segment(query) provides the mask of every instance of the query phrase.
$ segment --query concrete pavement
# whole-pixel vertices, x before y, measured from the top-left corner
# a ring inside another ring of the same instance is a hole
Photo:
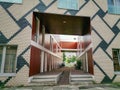
[[[97,85],[93,86],[83,86],[85,87],[78,85],[60,85],[58,86],[37,86],[23,87],[16,87],[4,88],[0,88],[0,90],[120,90],[120,87],[104,86],[105,85],[101,86],[103,85],[98,86],[100,85],[95,86]]]

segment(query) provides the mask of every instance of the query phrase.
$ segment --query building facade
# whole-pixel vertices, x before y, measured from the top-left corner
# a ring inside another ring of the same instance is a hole
[[[119,53],[120,45],[119,39],[120,37],[120,15],[118,14],[112,14],[108,13],[108,5],[107,0],[79,0],[79,10],[74,10],[64,9],[58,8],[58,1],[56,0],[22,0],[24,1],[20,4],[0,2],[0,61],[1,66],[0,69],[0,84],[10,86],[29,85],[29,80],[30,76],[35,74],[39,72],[49,71],[53,69],[58,68],[59,63],[61,63],[61,52],[59,49],[60,48],[57,44],[54,38],[48,35],[48,39],[55,43],[55,47],[53,44],[53,47],[49,47],[46,44],[45,48],[38,47],[34,42],[30,41],[33,40],[33,36],[31,35],[35,34],[33,30],[34,23],[33,12],[51,13],[58,14],[66,15],[90,17],[91,29],[92,45],[92,49],[89,51],[92,51],[93,64],[93,72],[92,72],[95,78],[95,82],[99,83],[114,82],[120,82],[120,66],[119,62],[120,58],[119,59],[120,51]],[[42,64],[37,64],[39,63],[37,62],[42,63],[44,62],[38,60],[39,56],[37,55],[42,55],[42,53],[44,53],[46,60],[51,59],[49,58],[54,58],[54,62],[48,62],[44,65]],[[51,52],[47,51],[55,48],[57,47],[58,49],[57,53],[53,51]],[[8,62],[7,63],[5,57],[7,57],[10,61]],[[37,37],[34,37],[34,39],[37,43]],[[42,49],[46,52],[40,52],[41,48]],[[11,58],[15,60],[11,62]],[[39,68],[39,69],[36,67],[45,67],[43,68]],[[32,70],[33,68],[37,70]],[[41,46],[44,46],[42,43]],[[32,53],[32,52],[36,52],[37,53]],[[44,38],[43,40],[40,40],[43,42]],[[88,68],[91,69],[91,67]],[[117,57],[116,55],[117,52]]]

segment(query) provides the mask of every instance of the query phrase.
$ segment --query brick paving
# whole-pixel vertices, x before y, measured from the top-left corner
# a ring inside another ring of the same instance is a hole
[[[58,85],[65,85],[69,84],[69,73],[71,72],[67,71],[63,71],[62,75],[60,76],[60,80],[58,81]]]
[[[58,85],[65,85],[69,84],[69,80],[70,68],[66,67],[64,67],[63,69],[62,67],[62,72],[63,72],[60,77],[60,80],[58,81]]]

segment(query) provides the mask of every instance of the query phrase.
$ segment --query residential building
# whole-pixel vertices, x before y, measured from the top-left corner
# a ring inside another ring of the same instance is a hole
[[[1,2],[4,0],[0,0],[0,84],[8,86],[30,85],[29,81],[31,76],[44,72],[47,72],[58,68],[62,62],[62,51],[67,50],[76,51],[77,53],[78,59],[83,60],[85,65],[84,70],[85,71],[93,75],[96,83],[120,82],[120,41],[119,43],[120,35],[120,6],[117,2],[117,9],[111,9],[112,6],[108,8],[108,4],[112,4],[116,5],[115,1],[120,3],[120,1],[118,0],[75,0],[77,2],[72,2],[73,0],[66,0],[67,4],[64,3],[65,0],[50,0],[18,0],[18,3],[14,2],[11,3],[13,0],[6,2]],[[78,36],[73,37],[74,41],[68,40],[69,42],[61,40],[59,34],[63,34],[76,35]],[[68,26],[67,22],[72,22]],[[62,20],[61,24],[59,24],[60,20]],[[76,38],[78,42],[75,42]],[[62,26],[58,26],[58,29],[57,24]]]

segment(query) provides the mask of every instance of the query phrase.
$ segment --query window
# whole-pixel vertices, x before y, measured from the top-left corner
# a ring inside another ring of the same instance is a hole
[[[108,0],[108,13],[116,14],[120,14],[120,0]]]
[[[22,0],[0,0],[0,2],[4,2],[13,3],[22,3]]]
[[[15,73],[16,71],[16,60],[17,46],[15,45],[10,46],[12,45],[0,45],[0,75],[4,74],[2,75],[6,74]]]
[[[58,0],[58,8],[68,9],[79,10],[79,0]]]
[[[116,72],[120,72],[120,49],[112,49],[113,56],[114,68],[115,73]]]

